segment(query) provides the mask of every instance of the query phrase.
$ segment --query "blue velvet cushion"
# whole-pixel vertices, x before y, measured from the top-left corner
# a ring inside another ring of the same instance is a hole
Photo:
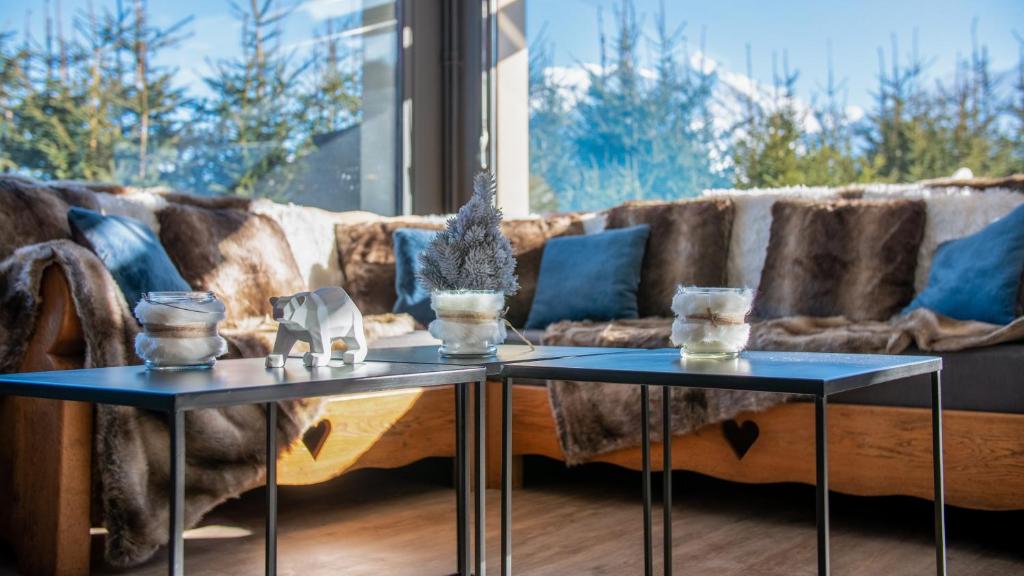
[[[420,268],[419,256],[438,232],[434,230],[403,228],[395,231],[393,235],[393,242],[396,266],[395,275],[395,285],[397,296],[393,311],[397,313],[406,312],[422,324],[427,326],[436,316],[430,305],[430,293],[418,281],[416,275]]]
[[[69,224],[80,240],[98,256],[120,288],[132,311],[141,298],[142,293],[152,291],[188,291],[192,289],[181,276],[156,236],[144,223],[130,218],[103,214],[87,209],[72,207],[68,213]]]
[[[649,231],[649,225],[639,225],[590,235],[555,237],[546,242],[542,257],[536,292],[526,325],[526,329],[541,329],[556,321],[565,320],[590,320],[601,321],[638,317],[637,295],[644,253]]]
[[[1024,204],[975,234],[943,243],[938,248],[933,258],[926,288],[906,307],[904,314],[921,306],[957,320],[973,320],[1001,325],[1011,323],[1016,318],[1018,297],[1024,265]]]

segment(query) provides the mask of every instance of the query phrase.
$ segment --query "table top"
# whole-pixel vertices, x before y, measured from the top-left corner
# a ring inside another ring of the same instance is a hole
[[[700,360],[681,358],[678,348],[640,351],[601,356],[571,357],[506,365],[501,375],[513,378],[535,378],[631,384],[645,384],[818,395],[824,396],[894,380],[941,370],[942,358],[921,356],[748,351],[731,360]]]
[[[621,353],[622,352],[636,352],[635,348],[576,347],[568,346],[534,346],[532,350],[527,345],[498,345],[496,355],[487,357],[471,356],[461,357],[440,355],[438,346],[422,346],[370,349],[367,356],[367,361],[462,366],[481,366],[487,369],[487,376],[498,376],[503,366],[513,363],[572,357]]]
[[[345,366],[339,361],[332,361],[329,367],[305,368],[299,358],[290,358],[284,368],[266,368],[264,358],[218,361],[214,367],[204,370],[148,371],[142,366],[131,366],[29,373],[0,374],[0,395],[13,395],[125,405],[158,410],[167,410],[218,407],[331,395],[370,392],[416,387],[427,387],[479,381],[485,378],[485,370],[480,367],[371,362]]]

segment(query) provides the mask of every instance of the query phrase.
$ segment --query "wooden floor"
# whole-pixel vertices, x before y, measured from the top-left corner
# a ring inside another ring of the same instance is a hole
[[[454,497],[446,485],[447,463],[438,460],[397,471],[362,471],[323,486],[281,489],[279,563],[281,575],[413,575],[444,574],[454,572]],[[558,463],[531,460],[525,488],[514,493],[514,566],[516,575],[625,575],[642,573],[639,474],[601,465],[585,466],[565,472]],[[690,575],[813,575],[815,566],[813,488],[804,485],[749,486],[726,483],[690,474],[676,474],[673,530],[676,573]],[[856,498],[833,495],[832,551],[835,575],[934,575],[930,503],[906,498]],[[200,529],[187,534],[186,568],[189,575],[261,574],[263,557],[262,493],[254,492],[213,512]],[[1024,574],[1024,549],[1018,536],[1024,513],[979,513],[951,509],[949,516],[950,574],[962,575]],[[497,493],[489,493],[489,574],[498,574]],[[119,573],[96,564],[96,574],[162,575],[166,572],[162,555],[139,569]],[[656,510],[656,553],[660,572],[660,510]],[[0,574],[10,573],[10,559],[0,556]]]

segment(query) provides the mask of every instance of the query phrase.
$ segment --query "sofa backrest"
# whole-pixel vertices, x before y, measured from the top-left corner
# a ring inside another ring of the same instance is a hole
[[[802,187],[744,190],[708,190],[703,194],[709,196],[724,196],[733,199],[735,210],[728,259],[728,285],[738,287],[758,288],[768,246],[772,221],[772,206],[779,198],[797,198],[827,200],[837,198],[893,199],[897,198],[920,199],[925,202],[927,214],[924,235],[920,248],[915,276],[915,290],[920,291],[926,284],[932,258],[936,249],[942,242],[972,234],[1024,203],[1024,192],[1007,188],[935,187],[918,184],[901,185],[867,185],[855,188]]]

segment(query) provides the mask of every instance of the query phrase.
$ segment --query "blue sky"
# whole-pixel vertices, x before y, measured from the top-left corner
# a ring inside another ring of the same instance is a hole
[[[827,44],[831,41],[836,75],[846,79],[849,105],[869,108],[878,70],[877,48],[882,45],[888,53],[892,33],[897,35],[902,59],[911,51],[913,32],[917,29],[919,54],[931,63],[929,71],[933,79],[951,75],[958,53],[967,57],[971,50],[971,20],[978,17],[978,39],[988,47],[994,70],[1009,71],[1017,64],[1019,45],[1012,32],[1024,35],[1024,0],[664,0],[669,23],[673,26],[684,23],[689,49],[698,50],[702,29],[706,34],[706,53],[728,71],[745,75],[745,44],[752,44],[754,78],[765,83],[771,82],[773,52],[788,51],[790,66],[800,70],[798,93],[804,100],[827,83]],[[606,31],[612,33],[614,22],[613,0],[527,0],[527,36],[531,40],[546,26],[545,36],[554,43],[556,67],[598,61],[597,11],[601,7]],[[660,0],[635,0],[637,15],[651,34]]]
[[[702,29],[706,32],[706,52],[728,72],[745,74],[745,44],[753,45],[754,78],[770,83],[772,52],[788,51],[791,67],[800,69],[799,95],[806,100],[826,82],[826,44],[831,40],[836,73],[848,83],[848,104],[868,108],[877,72],[877,46],[889,47],[891,33],[899,37],[901,57],[910,51],[913,32],[917,28],[920,54],[931,63],[929,71],[933,77],[949,77],[957,54],[969,55],[971,20],[977,16],[979,39],[987,45],[996,71],[1011,71],[1017,60],[1019,47],[1012,31],[1024,34],[1024,0],[664,0],[670,24],[686,24],[685,33],[691,50],[697,50]],[[163,63],[178,66],[184,82],[194,82],[207,68],[206,60],[232,56],[238,53],[239,24],[230,15],[228,0],[148,0],[151,15],[158,23],[167,24],[189,15],[195,16],[189,41],[175,52],[164,54]],[[527,0],[527,36],[532,38],[546,25],[548,38],[555,43],[555,65],[563,66],[598,61],[597,9],[602,6],[606,30],[612,32],[615,0]],[[363,5],[384,3],[389,0],[300,0],[284,31],[285,44],[308,45],[313,30],[327,15],[341,15]],[[34,35],[42,38],[45,0],[3,0],[0,10],[0,29],[22,31],[28,9]],[[72,30],[71,17],[84,11],[88,0],[61,0],[66,34]],[[660,0],[636,0],[637,13],[650,31]],[[92,0],[98,9],[114,5],[116,0]]]
[[[177,67],[181,83],[202,91],[200,78],[209,72],[209,61],[237,56],[240,51],[239,45],[241,25],[232,13],[229,0],[146,0],[149,16],[156,25],[168,26],[192,15],[193,21],[186,29],[190,35],[180,47],[162,52],[159,64]],[[313,30],[323,30],[325,18],[340,17],[357,12],[361,8],[390,3],[391,0],[275,0],[279,6],[293,6],[293,10],[284,23],[282,31],[282,45],[301,51],[314,45]],[[41,42],[45,32],[45,0],[0,0],[0,30],[13,30],[20,33],[24,30],[27,14],[35,40]],[[90,0],[49,0],[50,11],[54,11],[57,1],[61,3],[64,33],[69,36],[73,32],[72,18],[84,17]],[[91,0],[98,14],[105,9],[113,10],[118,0]],[[339,42],[357,43],[359,36],[339,38]],[[121,0],[124,6],[130,7],[133,0]],[[239,0],[239,5],[248,6],[248,0]]]

